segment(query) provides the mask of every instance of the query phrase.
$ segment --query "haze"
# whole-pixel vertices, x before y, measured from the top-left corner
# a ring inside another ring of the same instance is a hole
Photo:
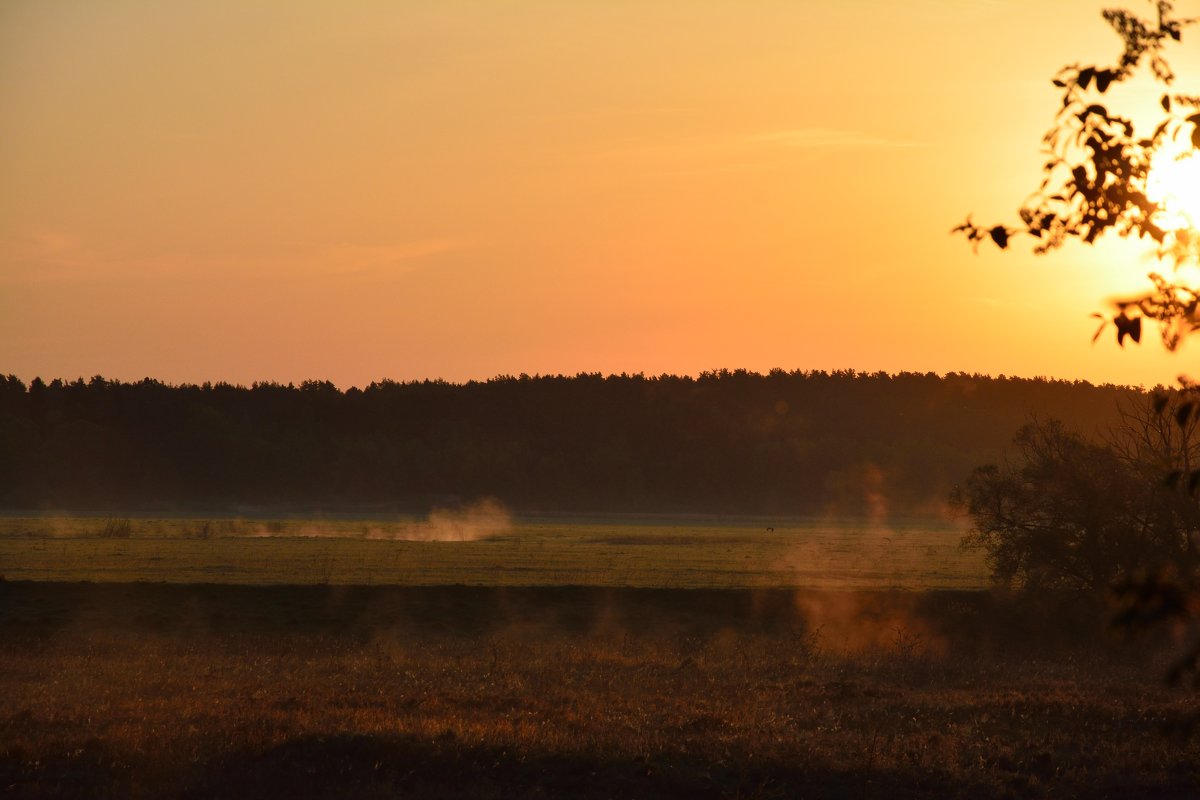
[[[1155,268],[1138,246],[1073,247],[1046,259],[1018,250],[977,255],[947,231],[965,217],[1007,219],[1040,179],[1038,144],[1056,106],[1052,75],[1070,61],[1111,61],[1120,50],[1094,2],[732,2],[412,2],[344,4],[312,2],[9,2],[0,14],[0,363],[19,377],[154,377],[173,382],[329,379],[344,387],[383,378],[464,380],[506,373],[695,372],[716,367],[960,371],[1156,384],[1194,367],[1195,343],[1168,357],[1155,342],[1123,351],[1107,338],[1092,347],[1090,313]],[[1180,75],[1197,74],[1200,59],[1193,43],[1173,61]]]

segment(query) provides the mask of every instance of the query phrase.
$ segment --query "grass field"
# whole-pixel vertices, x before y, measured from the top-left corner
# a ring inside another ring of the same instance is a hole
[[[111,798],[794,798],[1191,798],[1200,796],[1200,742],[1173,734],[1198,713],[1195,694],[1165,687],[1159,678],[1174,646],[1168,641],[1117,643],[1104,636],[1104,610],[1075,596],[1012,596],[989,592],[981,557],[958,548],[962,529],[943,520],[905,520],[886,526],[848,520],[513,519],[468,542],[475,532],[451,526],[452,541],[431,541],[426,520],[0,517],[0,795],[16,797]]]
[[[1103,645],[1087,612],[969,592],[895,592],[465,587],[287,587],[18,583],[0,585],[0,792],[12,797],[499,798],[793,798],[1056,798],[1195,797],[1200,784],[1200,745],[1165,735],[1166,726],[1195,709],[1192,697],[1160,685],[1158,649]]]
[[[258,519],[39,517],[0,517],[0,571],[8,580],[274,584],[551,586],[564,585],[694,588],[806,587],[835,588],[976,589],[988,585],[981,554],[960,550],[961,525],[938,518],[898,520],[887,524],[819,519],[718,520],[712,519],[517,519],[476,540],[424,541],[403,538],[424,533],[419,519]]]

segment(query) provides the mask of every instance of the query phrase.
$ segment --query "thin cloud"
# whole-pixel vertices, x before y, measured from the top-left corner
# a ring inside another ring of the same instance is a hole
[[[653,160],[663,164],[675,162],[676,168],[655,170],[648,174],[658,176],[696,175],[778,168],[770,162],[770,151],[795,150],[816,152],[843,149],[903,149],[924,147],[926,143],[880,137],[856,131],[817,127],[766,130],[750,134],[685,136],[646,141],[632,146],[601,151],[593,155],[608,158]]]
[[[145,252],[125,252],[112,245],[98,245],[61,231],[39,231],[19,238],[0,242],[0,283],[22,284],[86,280],[171,279],[224,278],[235,274],[240,278],[310,278],[400,274],[416,269],[432,257],[469,248],[469,243],[454,239],[432,238],[389,243],[345,243],[313,248],[282,247],[253,253],[236,249],[208,252],[186,249]]]
[[[880,137],[856,131],[816,127],[781,129],[760,132],[747,137],[747,141],[759,144],[802,149],[862,148],[882,149],[923,147],[923,143]]]
[[[774,169],[778,168],[777,164],[765,162],[757,163],[742,163],[662,171],[648,174],[658,177],[680,177],[736,173]]]
[[[462,241],[450,239],[427,239],[389,244],[342,244],[326,249],[322,258],[324,271],[340,274],[354,274],[370,272],[387,272],[405,268],[413,262],[427,257],[465,249],[468,245]]]
[[[38,230],[0,240],[0,281],[7,283],[34,283],[49,280],[85,277],[92,265],[102,260],[102,256],[78,237],[68,232],[59,230]]]

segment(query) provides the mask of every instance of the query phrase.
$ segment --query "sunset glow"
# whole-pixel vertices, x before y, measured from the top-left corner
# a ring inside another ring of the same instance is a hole
[[[1200,0],[0,0],[0,641],[0,782],[6,797],[512,798],[1200,798],[1200,558]]]
[[[1093,2],[736,2],[729,0],[498,4],[468,0],[342,5],[309,0],[239,4],[11,0],[0,9],[0,100],[6,137],[0,158],[0,366],[21,376],[230,381],[329,379],[346,388],[382,378],[463,380],[519,373],[633,372],[694,374],[719,367],[955,371],[1156,383],[1181,371],[1179,360],[1150,347],[1091,346],[1092,314],[1111,293],[1128,292],[1150,271],[1143,248],[1115,240],[1037,258],[1025,247],[976,255],[948,230],[966,216],[1009,221],[1040,179],[1039,141],[1060,99],[1050,80],[1067,60],[1111,61],[1120,45]],[[1173,214],[1196,216],[1195,165],[1155,170]],[[1200,73],[1200,49],[1190,46],[1171,59],[1180,78]]]

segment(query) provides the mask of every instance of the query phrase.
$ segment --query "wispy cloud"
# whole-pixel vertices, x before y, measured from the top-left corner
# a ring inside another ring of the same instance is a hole
[[[68,232],[57,230],[35,230],[24,235],[7,239],[0,244],[7,258],[16,261],[58,266],[75,264],[89,255],[81,240]]]
[[[234,274],[242,278],[311,278],[397,275],[419,268],[432,257],[469,248],[471,244],[457,239],[433,238],[384,243],[343,243],[312,247],[278,246],[249,251],[238,248],[223,250],[181,247],[177,249],[141,251],[107,243],[90,242],[64,231],[39,231],[0,241],[0,283],[32,283],[91,280],[226,278]]]
[[[776,163],[766,162],[740,163],[717,165],[704,167],[686,168],[667,170],[651,173],[656,176],[675,177],[728,174],[775,169],[779,168]]]
[[[427,257],[465,249],[468,245],[462,241],[451,239],[426,239],[398,243],[380,244],[357,244],[343,243],[327,249],[321,259],[321,270],[341,274],[350,274],[370,272],[387,272],[405,268],[414,262]]]
[[[882,137],[856,131],[817,127],[769,130],[752,134],[745,139],[749,142],[764,145],[807,149],[862,148],[882,149],[923,147],[924,143]]]
[[[35,230],[0,239],[0,281],[7,283],[24,283],[84,276],[90,267],[100,259],[100,255],[80,238],[68,232],[59,230]]]
[[[863,133],[858,131],[823,127],[769,129],[752,132],[727,132],[723,134],[681,135],[647,139],[627,146],[599,151],[594,156],[611,159],[651,161],[661,168],[648,173],[657,176],[697,175],[740,172],[778,168],[778,158],[788,151],[804,151],[818,158],[822,152],[851,149],[896,150],[925,147],[926,143]]]

